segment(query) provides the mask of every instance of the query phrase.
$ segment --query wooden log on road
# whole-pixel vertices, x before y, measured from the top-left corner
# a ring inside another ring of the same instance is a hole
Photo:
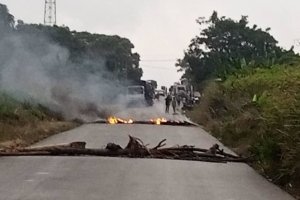
[[[159,150],[164,150],[168,151],[172,150],[177,151],[175,150],[184,151],[200,152],[204,152],[204,153],[208,151],[208,149],[199,148],[191,147],[171,147],[167,148],[162,148]],[[228,153],[222,152],[217,151],[216,154],[217,154],[228,157],[233,158],[240,158],[239,156],[233,155]]]
[[[160,148],[165,145],[166,138],[160,142],[156,146],[152,148],[148,148],[140,139],[130,136],[129,137],[129,141],[127,145],[123,150],[119,145],[112,143],[108,143],[106,149],[85,148],[86,144],[87,143],[79,141],[66,144],[55,145],[39,147],[34,147],[10,150],[0,150],[0,156],[54,156],[58,155],[63,156],[75,156],[80,155],[99,156],[122,157],[147,158],[158,158],[184,160],[204,161],[211,162],[218,162],[222,163],[231,162],[247,162],[247,158],[241,158],[237,156],[225,153],[218,149],[215,154],[208,153],[210,149],[218,145],[215,145],[209,149],[204,149],[187,146],[164,148]]]
[[[87,142],[77,141],[75,142],[73,142],[65,144],[51,145],[47,146],[35,147],[31,147],[20,149],[17,150],[20,151],[25,152],[34,151],[43,151],[59,149],[66,149],[70,148],[79,149],[85,149],[86,143]]]

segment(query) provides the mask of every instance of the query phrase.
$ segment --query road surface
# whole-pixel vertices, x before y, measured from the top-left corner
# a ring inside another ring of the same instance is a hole
[[[76,156],[70,157],[39,157],[10,157],[0,158],[0,199],[7,200],[81,200],[85,199],[90,200],[141,200],[182,200],[186,199],[195,200],[289,200],[293,198],[258,174],[248,165],[241,163],[229,163],[225,164],[188,161],[152,159],[141,159]],[[132,125],[87,124],[73,130],[58,134],[35,145],[37,146],[77,141],[87,141],[87,147],[99,148],[109,142],[117,143],[124,147],[128,140],[128,134],[138,137],[153,146],[157,144],[161,139],[167,138],[167,146],[189,144],[204,148],[208,148],[218,141],[207,133],[198,127],[185,127],[131,124]],[[172,114],[166,117],[174,117]],[[230,152],[229,148],[224,150]]]
[[[152,107],[140,108],[132,108],[119,111],[117,111],[112,115],[122,118],[126,119],[130,118],[134,120],[148,120],[152,118],[165,118],[173,120],[184,120],[189,121],[187,120],[189,119],[184,116],[179,114],[181,110],[182,104],[182,102],[178,109],[177,107],[175,114],[174,115],[173,110],[171,106],[170,105],[170,109],[169,113],[165,113],[165,107],[163,103],[163,97],[160,97],[160,102],[156,101],[154,105]]]

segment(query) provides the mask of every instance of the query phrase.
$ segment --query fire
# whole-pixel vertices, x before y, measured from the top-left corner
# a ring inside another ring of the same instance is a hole
[[[112,116],[109,116],[107,120],[109,124],[115,124],[119,123],[124,124],[132,124],[135,122],[131,119],[126,120],[124,119],[123,119]],[[168,122],[167,121],[167,119],[163,118],[153,118],[155,119],[150,119],[150,122],[155,123],[153,124],[160,125],[162,123]]]
[[[163,118],[158,118],[154,119],[151,119],[150,121],[158,125],[160,125],[162,121],[163,122],[167,122],[167,119]]]
[[[117,121],[121,123],[130,124],[134,123],[133,122],[133,120],[132,119],[126,120],[122,120],[124,119],[117,118]]]
[[[121,123],[128,124],[132,124],[134,121],[131,119],[126,120],[112,116],[108,117],[108,120],[109,124],[114,124]]]
[[[108,122],[111,124],[115,124],[118,123],[117,118],[116,117],[112,117],[112,116],[108,118]]]

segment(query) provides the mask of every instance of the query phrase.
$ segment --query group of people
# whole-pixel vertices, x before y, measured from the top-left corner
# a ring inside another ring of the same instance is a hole
[[[176,107],[177,105],[180,106],[180,100],[178,97],[176,100],[176,97],[174,95],[168,94],[166,98],[165,99],[165,107],[166,105],[165,111],[166,113],[170,113],[169,112],[170,105],[172,105],[174,115],[176,112]]]

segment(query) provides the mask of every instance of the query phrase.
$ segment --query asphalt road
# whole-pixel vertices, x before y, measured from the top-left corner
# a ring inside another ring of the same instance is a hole
[[[188,161],[149,159],[112,158],[104,157],[40,157],[10,157],[0,158],[0,200],[75,200],[117,200],[121,199],[128,200],[154,200],[182,200],[186,199],[193,200],[262,200],[289,200],[293,198],[255,172],[251,167],[241,163],[230,163],[224,164]],[[87,124],[73,130],[58,134],[35,145],[37,146],[77,141],[87,141],[87,147],[101,147],[110,141],[125,146],[128,140],[128,134],[138,137],[151,146],[155,145],[162,139],[167,138],[167,146],[189,144],[204,148],[207,148],[218,141],[207,133],[198,127],[183,127],[133,124],[129,125]],[[169,115],[171,118],[178,115]],[[224,150],[230,152],[229,148]]]
[[[181,115],[180,115],[182,104],[176,108],[175,114],[171,106],[170,107],[169,113],[165,113],[165,107],[163,103],[164,101],[164,97],[160,97],[160,102],[156,101],[154,105],[152,107],[140,108],[132,108],[119,111],[116,111],[116,113],[113,113],[113,115],[121,118],[128,119],[130,118],[136,120],[148,120],[152,118],[164,118],[176,120],[188,120],[185,116]]]

